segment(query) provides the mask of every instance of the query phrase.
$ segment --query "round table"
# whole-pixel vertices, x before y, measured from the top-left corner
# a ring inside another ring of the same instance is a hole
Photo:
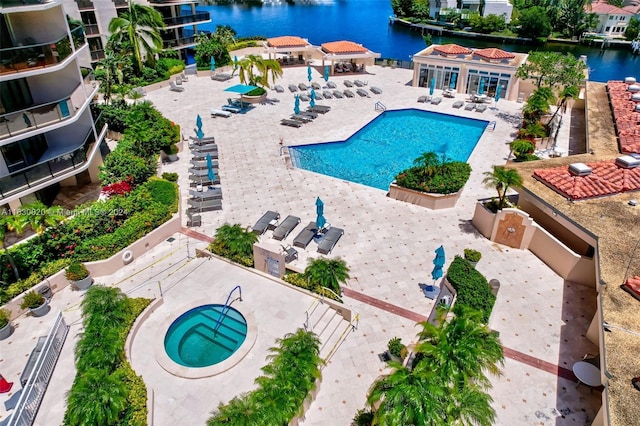
[[[599,368],[587,362],[583,361],[578,361],[573,366],[573,372],[580,382],[585,384],[589,386],[596,387],[601,385],[601,373]]]

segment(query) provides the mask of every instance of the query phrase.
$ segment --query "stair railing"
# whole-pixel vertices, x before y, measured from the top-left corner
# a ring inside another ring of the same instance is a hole
[[[220,326],[222,321],[227,314],[227,313],[230,308],[230,304],[237,299],[230,301],[231,297],[237,288],[238,292],[239,290],[239,295],[238,299],[242,302],[242,296],[241,287],[239,284],[230,291],[224,306],[213,330],[215,334]]]

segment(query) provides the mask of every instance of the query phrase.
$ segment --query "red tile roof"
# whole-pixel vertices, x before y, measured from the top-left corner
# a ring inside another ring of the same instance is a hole
[[[293,47],[304,47],[309,45],[308,41],[300,37],[294,36],[280,36],[282,37],[268,38],[267,41],[268,45],[272,47],[280,48]]]
[[[322,50],[327,53],[341,54],[350,53],[367,53],[368,49],[359,44],[349,41],[337,41],[335,42],[323,43],[321,46]]]
[[[474,54],[486,59],[492,60],[511,59],[515,58],[515,55],[509,52],[496,48],[486,48],[484,49],[477,49],[473,51]]]
[[[617,132],[620,143],[620,148],[623,153],[640,153],[640,113],[635,110],[637,103],[631,100],[633,93],[628,91],[630,85],[621,81],[609,81],[607,84],[607,89],[612,109]]]
[[[590,7],[586,5],[585,10],[589,13],[593,13],[601,15],[601,14],[610,15],[633,15],[633,13],[631,12],[606,3],[607,2],[598,2],[596,3],[592,3]]]
[[[434,51],[447,55],[459,55],[468,54],[472,53],[472,50],[465,47],[460,46],[456,44],[444,44],[446,45],[435,46]]]
[[[593,170],[588,176],[575,176],[570,173],[568,165],[554,168],[534,170],[534,177],[543,182],[558,192],[571,199],[577,200],[609,195],[629,191],[640,191],[640,167],[626,169],[617,165],[613,159],[585,164]]]

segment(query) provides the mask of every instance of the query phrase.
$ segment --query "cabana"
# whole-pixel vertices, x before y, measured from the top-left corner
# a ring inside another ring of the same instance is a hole
[[[280,36],[282,37],[268,38],[263,44],[264,47],[269,59],[278,59],[282,65],[297,64],[304,63],[311,58],[311,53],[316,51],[317,47],[309,43],[307,39],[295,36]]]
[[[319,49],[322,56],[322,65],[324,66],[326,61],[330,63],[330,75],[342,72],[364,72],[366,66],[373,65],[375,58],[380,58],[382,54],[373,52],[362,45],[351,41],[334,41],[336,42],[323,43]]]

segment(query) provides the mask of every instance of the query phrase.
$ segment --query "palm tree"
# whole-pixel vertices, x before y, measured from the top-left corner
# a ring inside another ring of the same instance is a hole
[[[44,203],[37,201],[21,207],[27,213],[23,214],[24,220],[38,235],[42,235],[48,226],[55,226],[66,218],[61,212],[61,208],[47,207]]]
[[[231,225],[225,224],[216,230],[214,240],[211,244],[210,247],[215,253],[235,261],[241,262],[242,259],[250,259],[253,264],[253,246],[258,240],[258,236],[251,231],[244,228],[238,224]]]
[[[277,60],[273,59],[266,59],[261,56],[255,55],[248,55],[238,62],[239,74],[240,82],[243,84],[256,85],[262,87],[268,87],[271,80],[275,81],[275,80],[283,75],[283,72],[281,67]]]
[[[250,420],[255,418],[259,413],[261,408],[255,399],[248,392],[235,397],[226,404],[220,403],[217,410],[213,414],[207,421],[207,426],[243,426],[250,424]]]
[[[559,104],[550,121],[551,122],[553,121],[558,113],[565,108],[567,103],[569,99],[577,98],[579,95],[579,88],[576,86],[569,86],[562,89],[559,95],[561,99]]]
[[[116,424],[126,407],[127,397],[127,389],[122,377],[116,374],[109,374],[103,370],[91,369],[76,378],[76,382],[67,396],[67,410],[65,419],[70,426],[93,425],[105,425]]]
[[[432,176],[437,170],[438,166],[440,166],[441,162],[436,153],[432,152],[426,152],[414,160],[414,165],[423,168],[426,176]]]
[[[523,180],[517,170],[513,169],[508,169],[503,166],[493,166],[493,170],[485,172],[483,182],[488,188],[495,188],[498,194],[498,209],[507,207],[506,194],[510,187],[515,187],[517,188],[522,186]]]
[[[338,295],[341,295],[340,283],[346,283],[346,280],[350,278],[349,273],[349,269],[345,261],[339,258],[332,259],[318,258],[316,259],[310,258],[304,272],[303,276],[310,284],[322,286],[329,289]]]
[[[128,11],[110,21],[108,30],[112,33],[115,38],[121,41],[127,40],[129,44],[136,61],[139,73],[143,68],[143,57],[147,57],[162,49],[162,39],[159,30],[165,27],[162,16],[157,10],[152,7],[139,4],[129,0],[129,4]]]

